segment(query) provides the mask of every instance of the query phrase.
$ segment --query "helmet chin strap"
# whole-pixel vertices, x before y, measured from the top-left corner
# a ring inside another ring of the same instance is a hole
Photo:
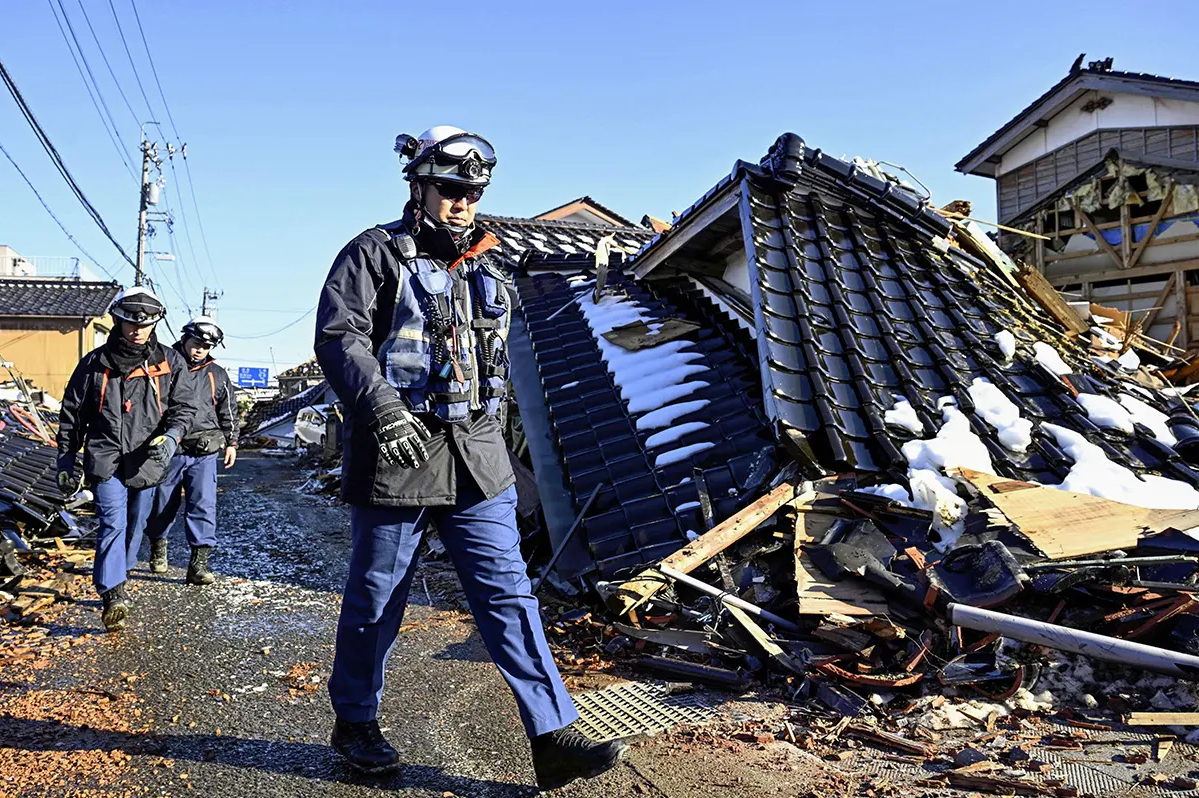
[[[425,206],[425,186],[417,181],[416,204],[415,219],[418,226],[425,227],[432,240],[439,245],[448,245],[460,255],[469,247],[469,241],[474,228],[473,224],[464,226],[446,223],[431,217]]]

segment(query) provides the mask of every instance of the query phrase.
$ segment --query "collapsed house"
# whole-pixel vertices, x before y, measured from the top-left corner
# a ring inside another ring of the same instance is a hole
[[[515,393],[553,551],[546,573],[561,589],[596,589],[608,605],[605,650],[672,678],[740,688],[751,671],[776,679],[848,716],[902,707],[895,729],[936,723],[932,693],[963,690],[1006,704],[985,712],[1042,710],[1052,703],[1032,694],[1044,655],[1013,640],[1089,655],[1177,676],[1199,667],[1195,598],[1199,523],[1199,418],[1181,395],[1144,386],[1126,363],[1100,356],[1059,321],[1070,309],[1055,293],[1028,289],[1018,267],[986,239],[867,164],[847,164],[785,133],[759,162],[738,162],[728,175],[627,260],[616,253],[524,253],[515,280],[521,312],[510,339]]]

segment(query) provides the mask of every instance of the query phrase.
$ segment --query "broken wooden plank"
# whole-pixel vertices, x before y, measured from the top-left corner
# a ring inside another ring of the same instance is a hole
[[[785,482],[662,561],[661,565],[686,575],[749,534],[785,505],[805,501],[814,494],[797,495],[797,485]],[[612,596],[613,607],[621,616],[648,600],[666,586],[664,581],[655,573],[656,569],[651,567],[643,570],[636,576],[617,587]]]
[[[862,722],[851,722],[846,729],[847,733],[927,758],[935,756],[937,752],[937,747],[931,744],[921,743],[877,728]]]
[[[1135,546],[1142,537],[1172,528],[1184,531],[1199,526],[1199,510],[1153,510],[1097,497],[998,477],[962,467],[953,472],[968,481],[1039,549],[1051,560],[1060,560]]]
[[[817,511],[797,512],[795,523],[794,550],[797,587],[797,610],[800,615],[815,615],[826,616],[836,614],[859,616],[882,615],[888,612],[887,600],[879,590],[858,580],[834,581],[828,578],[812,561],[803,548],[805,544],[819,542],[838,517],[834,515]]]
[[[1126,723],[1131,726],[1199,726],[1199,712],[1132,712],[1127,716]]]
[[[1028,265],[1022,265],[1016,275],[1017,282],[1042,309],[1071,333],[1080,334],[1089,331],[1089,325],[1075,313],[1057,291],[1038,270]]]
[[[725,608],[736,622],[749,633],[765,653],[784,670],[803,676],[805,672],[803,662],[796,657],[783,650],[745,611],[731,604],[726,603]]]
[[[1057,794],[1053,788],[1036,782],[1020,779],[973,773],[964,773],[956,771],[950,771],[946,774],[951,785],[957,788],[996,793],[1003,795],[1042,795],[1053,796]]]

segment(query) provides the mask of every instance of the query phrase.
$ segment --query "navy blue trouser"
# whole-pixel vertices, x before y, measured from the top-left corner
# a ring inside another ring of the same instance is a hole
[[[463,485],[457,507],[395,508],[353,506],[351,513],[353,549],[337,632],[336,651],[329,689],[336,716],[344,721],[361,722],[375,719],[383,690],[385,665],[396,640],[418,562],[417,547],[428,523],[433,520],[462,583],[471,610],[488,651],[515,696],[523,724],[530,737],[567,726],[579,717],[553,661],[519,547],[520,541],[515,518],[516,494],[514,486],[488,501],[474,484]]]
[[[164,479],[154,490],[153,510],[145,527],[145,535],[152,541],[163,538],[174,521],[181,505],[185,503],[184,507],[186,536],[190,546],[216,546],[218,452],[210,455],[198,456],[175,454]],[[128,551],[128,568],[133,569],[136,565],[141,544],[141,531],[130,535]]]
[[[101,594],[125,582],[127,573],[127,536],[135,535],[139,541],[151,510],[154,496],[154,488],[129,489],[115,476],[96,484],[93,488],[98,522],[96,537],[93,582],[97,590]]]

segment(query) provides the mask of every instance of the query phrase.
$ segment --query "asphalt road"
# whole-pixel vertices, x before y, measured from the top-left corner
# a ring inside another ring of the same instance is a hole
[[[523,796],[536,794],[527,743],[512,699],[467,617],[457,609],[453,579],[434,569],[416,583],[405,629],[391,658],[380,722],[406,764],[397,776],[383,781],[356,777],[340,761],[327,745],[333,718],[324,685],[331,667],[335,627],[349,552],[348,510],[298,490],[304,473],[293,463],[250,453],[220,479],[220,548],[211,561],[220,581],[204,589],[183,583],[187,552],[179,522],[171,532],[171,572],[159,576],[140,569],[130,576],[135,610],[126,632],[87,639],[37,677],[41,684],[135,693],[142,734],[57,727],[38,735],[20,727],[21,739],[53,738],[53,747],[125,751],[131,755],[121,788],[131,794],[203,794],[213,796],[361,796],[385,793],[412,796]],[[560,795],[626,795],[638,777],[629,765],[609,776],[562,790]],[[57,637],[99,631],[98,602],[88,599],[67,612],[50,631]]]

